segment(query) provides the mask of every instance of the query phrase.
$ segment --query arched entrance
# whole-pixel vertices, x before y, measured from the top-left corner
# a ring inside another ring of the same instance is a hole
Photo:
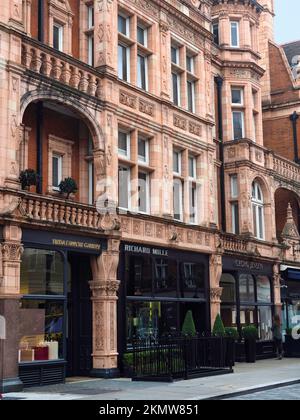
[[[276,231],[277,239],[282,242],[282,233],[286,223],[287,219],[288,206],[291,205],[294,221],[299,233],[300,221],[299,202],[299,198],[296,193],[287,189],[283,188],[279,188],[275,193],[275,201]]]

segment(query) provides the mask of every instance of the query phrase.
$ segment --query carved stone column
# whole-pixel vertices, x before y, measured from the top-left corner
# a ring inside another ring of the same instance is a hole
[[[223,289],[220,286],[220,282],[222,274],[222,255],[218,254],[214,254],[216,255],[211,255],[210,260],[210,288],[211,322],[211,327],[213,327],[216,318],[219,313],[220,315],[220,310],[221,298]]]
[[[277,314],[281,316],[282,309],[281,294],[281,281],[280,268],[279,264],[275,264],[273,267],[273,276],[274,294],[274,298],[275,310]]]
[[[105,251],[98,257],[92,257],[91,264],[92,265],[93,279],[90,283],[92,292],[93,314],[93,365],[92,376],[99,377],[114,377],[119,376],[117,356],[118,358],[117,347],[117,293],[120,283],[117,279],[117,270],[119,262],[119,257],[120,239],[109,239],[107,251]]]
[[[0,315],[6,320],[6,339],[2,342],[0,356],[1,371],[3,372],[3,382],[0,386],[0,392],[14,392],[22,390],[23,386],[18,376],[18,345],[19,335],[18,331],[19,319],[20,285],[20,267],[23,248],[21,242],[21,230],[19,226],[13,225],[6,225],[3,229],[3,237],[4,241],[1,245],[0,256]]]

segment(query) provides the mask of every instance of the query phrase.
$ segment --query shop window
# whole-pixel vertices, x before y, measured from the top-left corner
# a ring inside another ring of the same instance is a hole
[[[157,296],[170,297],[177,297],[177,263],[175,260],[167,259],[155,259],[154,266],[155,277],[154,282],[155,280],[155,293]]]
[[[236,300],[236,281],[233,275],[229,274],[223,274],[221,278],[220,287],[222,287],[223,288],[221,300],[223,302],[229,303],[237,301]]]
[[[223,323],[225,327],[230,327],[237,328],[237,307],[234,305],[222,304],[221,307],[221,316]]]
[[[262,306],[258,307],[258,321],[259,339],[263,341],[271,340],[273,339],[272,326],[272,308],[267,306]]]
[[[188,262],[184,262],[181,266],[181,274],[182,274],[180,286],[181,288],[181,293],[182,297],[189,298],[200,298],[205,299],[205,276],[204,265]]]
[[[255,306],[242,306],[240,312],[240,320],[241,328],[243,328],[250,325],[257,326],[257,321],[256,310]]]
[[[24,252],[22,259],[21,270],[21,295],[64,295],[64,285],[63,281],[64,269],[63,259],[61,254],[53,251],[34,249],[27,248]]]
[[[272,298],[271,295],[271,284],[269,278],[265,276],[258,276],[257,279],[257,300],[258,302],[271,303]]]
[[[255,302],[255,290],[254,279],[252,275],[245,274],[241,274],[239,278],[239,285],[240,301],[243,302]]]
[[[127,257],[126,265],[128,266],[128,270],[129,274],[127,278],[127,296],[152,296],[152,263],[150,257],[136,257]]]
[[[46,300],[21,300],[19,334],[20,338],[19,345],[19,363],[28,362],[51,361],[63,359],[63,342],[64,320],[64,302],[60,301]]]

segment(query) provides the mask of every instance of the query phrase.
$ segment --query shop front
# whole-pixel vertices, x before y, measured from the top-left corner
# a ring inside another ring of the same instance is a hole
[[[25,386],[39,385],[63,382],[66,376],[88,376],[92,369],[92,312],[91,293],[89,283],[92,279],[90,260],[91,256],[96,256],[106,249],[106,241],[97,238],[76,236],[29,230],[24,230],[22,240],[24,247],[21,264],[20,287],[22,298],[20,304],[19,347],[19,375]]]
[[[149,246],[123,243],[121,249],[121,261],[119,269],[119,278],[121,282],[119,301],[119,349],[120,357],[132,348],[132,342],[133,338],[142,339],[150,337],[155,338],[171,334],[177,334],[181,332],[187,312],[191,311],[197,332],[202,333],[210,330],[209,287],[208,256],[200,254],[170,249],[156,248]]]
[[[257,358],[260,359],[274,356],[274,346],[272,329],[274,312],[275,311],[273,281],[273,265],[252,259],[243,259],[237,258],[223,257],[223,272],[219,286],[223,288],[221,300],[221,316],[225,327],[232,327],[238,330],[240,337],[240,341],[242,341],[242,329],[247,326],[255,326],[258,330],[259,339],[257,343]],[[244,347],[242,344],[237,346],[237,361],[244,361]]]

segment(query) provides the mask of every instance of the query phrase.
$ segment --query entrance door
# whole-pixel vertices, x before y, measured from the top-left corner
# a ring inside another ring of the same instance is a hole
[[[92,315],[91,292],[88,282],[92,280],[92,275],[90,265],[90,260],[89,256],[73,253],[69,253],[69,259],[70,273],[68,297],[68,326],[67,349],[67,376],[88,376],[92,368]]]

